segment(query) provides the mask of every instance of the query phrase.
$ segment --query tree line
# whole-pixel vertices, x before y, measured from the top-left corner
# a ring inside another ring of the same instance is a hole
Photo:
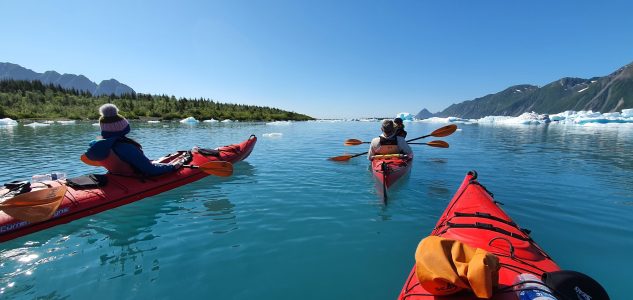
[[[312,120],[313,118],[306,115],[270,107],[224,103],[202,98],[190,99],[164,95],[154,95],[138,93],[130,94],[102,96],[93,96],[90,92],[73,89],[68,89],[52,84],[44,84],[39,81],[30,81],[5,79],[0,81],[0,118],[25,119],[69,119],[76,120],[99,119],[98,107],[106,103],[112,103],[118,106],[122,115],[127,118],[133,119],[142,118],[153,118],[165,120],[180,119],[192,116],[198,120],[213,119],[222,120],[227,119],[243,121]]]

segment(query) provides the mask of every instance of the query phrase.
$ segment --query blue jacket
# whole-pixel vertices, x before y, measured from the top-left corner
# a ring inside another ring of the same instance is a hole
[[[90,143],[90,147],[86,152],[86,156],[91,160],[98,161],[105,160],[110,154],[110,149],[123,161],[129,164],[135,170],[146,176],[156,176],[176,170],[173,165],[166,164],[154,163],[146,157],[140,148],[133,144],[123,141],[122,137],[116,136],[103,139],[95,140]]]

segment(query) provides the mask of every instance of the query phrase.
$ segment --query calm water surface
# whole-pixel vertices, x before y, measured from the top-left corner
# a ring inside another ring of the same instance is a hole
[[[579,270],[601,281],[614,299],[630,299],[633,239],[633,127],[529,126],[505,126],[460,125],[460,130],[445,139],[452,145],[448,150],[416,145],[413,172],[390,192],[390,203],[383,205],[363,156],[342,164],[324,160],[329,156],[366,151],[366,146],[346,147],[341,144],[347,138],[371,139],[379,131],[379,123],[306,123],[276,126],[257,123],[209,124],[190,126],[177,123],[133,123],[132,137],[140,141],[150,158],[196,145],[214,147],[242,141],[254,132],[260,139],[249,159],[235,165],[235,174],[229,178],[209,177],[192,184],[112,210],[0,244],[0,299],[159,299],[182,298],[231,299],[396,299],[413,263],[413,255],[418,242],[429,233],[468,170],[477,169],[482,183],[504,204],[505,211],[523,227],[531,229],[533,238],[565,269]],[[65,171],[71,177],[102,170],[83,165],[78,158],[98,131],[98,127],[85,123],[34,128],[21,126],[0,128],[0,183],[52,171]],[[445,124],[408,124],[409,138],[424,135]],[[274,132],[284,134],[275,138],[262,136]]]

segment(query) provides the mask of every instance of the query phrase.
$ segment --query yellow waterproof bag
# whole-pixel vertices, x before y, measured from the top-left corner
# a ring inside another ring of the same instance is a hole
[[[418,246],[415,254],[416,264],[416,275],[423,288],[433,295],[447,295],[455,293],[463,289],[469,289],[479,298],[491,298],[498,283],[499,260],[496,256],[482,249],[469,246],[459,241],[447,239],[436,236],[430,236],[423,239]]]

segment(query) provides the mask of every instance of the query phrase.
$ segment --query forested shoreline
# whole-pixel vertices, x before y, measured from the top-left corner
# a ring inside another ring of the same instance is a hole
[[[200,98],[190,99],[164,95],[154,95],[137,93],[118,96],[94,96],[88,92],[64,88],[50,84],[46,85],[38,81],[7,80],[0,80],[0,118],[23,119],[47,119],[95,120],[99,118],[98,107],[105,103],[113,103],[118,106],[123,116],[130,119],[149,118],[166,120],[181,119],[188,117],[193,117],[199,120],[213,119],[222,120],[227,119],[243,121],[267,121],[288,120],[301,121],[314,119],[309,116],[276,108],[248,105],[221,103],[208,99]]]

